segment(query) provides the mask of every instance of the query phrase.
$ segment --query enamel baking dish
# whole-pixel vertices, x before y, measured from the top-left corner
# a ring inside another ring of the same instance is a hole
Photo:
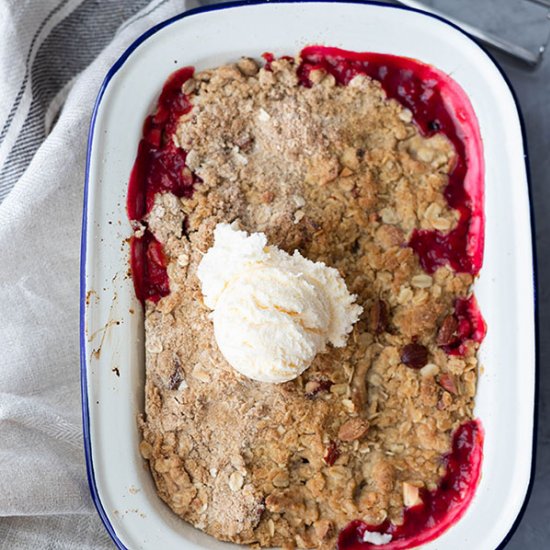
[[[129,48],[108,73],[98,98],[91,125],[84,204],[81,271],[81,361],[84,437],[90,486],[99,514],[117,546],[130,549],[225,549],[232,547],[203,534],[174,515],[157,496],[151,476],[139,453],[138,414],[143,410],[144,362],[143,314],[129,275],[129,248],[127,242],[132,233],[125,209],[128,181],[146,115],[151,112],[166,77],[177,68],[193,64],[198,70],[269,51],[277,55],[293,55],[309,44],[325,44],[355,51],[374,51],[416,58],[451,75],[468,95],[479,120],[486,166],[485,191],[486,234],[484,264],[474,290],[489,329],[479,355],[483,366],[479,382],[476,411],[485,429],[484,458],[481,481],[471,506],[457,525],[423,548],[453,550],[497,548],[510,533],[526,498],[531,477],[535,388],[535,316],[532,235],[524,143],[519,115],[511,90],[491,57],[465,34],[443,20],[415,11],[384,5],[349,2],[272,2],[227,5],[189,11],[148,31]]]

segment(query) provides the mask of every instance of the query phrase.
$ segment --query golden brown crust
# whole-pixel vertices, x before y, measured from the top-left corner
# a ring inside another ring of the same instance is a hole
[[[428,277],[406,244],[414,228],[449,230],[457,221],[456,213],[448,208],[442,193],[453,161],[453,147],[440,135],[425,140],[411,121],[411,114],[394,101],[386,99],[378,83],[358,76],[346,87],[336,86],[332,77],[319,73],[312,88],[299,87],[293,63],[275,60],[270,72],[247,60],[196,75],[187,89],[195,108],[181,119],[176,139],[188,152],[188,164],[202,179],[191,199],[179,199],[169,194],[159,195],[147,221],[169,257],[170,295],[146,306],[146,404],[141,451],[150,464],[160,497],[181,517],[219,539],[264,546],[332,548],[339,529],[352,519],[401,521],[404,496],[411,503],[417,487],[433,487],[441,475],[440,456],[449,449],[452,430],[471,416],[476,383],[476,348],[471,344],[464,358],[449,357],[437,344],[438,333],[457,296],[465,296],[473,278],[442,268]],[[265,231],[270,243],[338,268],[365,311],[349,338],[348,346],[321,354],[299,379],[280,385],[258,383],[240,376],[225,361],[216,346],[208,309],[203,305],[195,268],[210,245],[215,224],[238,219],[246,231]],[[408,368],[401,360],[401,349],[413,340],[428,349],[428,364],[419,369]]]

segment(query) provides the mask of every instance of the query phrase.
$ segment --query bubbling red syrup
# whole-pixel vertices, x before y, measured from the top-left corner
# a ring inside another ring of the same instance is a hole
[[[170,294],[169,282],[166,270],[167,262],[161,244],[149,230],[145,230],[144,234],[141,238],[133,237],[131,241],[131,245],[130,264],[136,295],[139,300],[143,302],[147,299],[156,302],[162,297]]]
[[[404,509],[403,525],[394,525],[388,521],[376,526],[369,525],[359,520],[353,521],[341,531],[338,539],[337,550],[364,550],[378,548],[385,550],[403,550],[425,544],[439,536],[463,516],[473,497],[480,478],[483,453],[483,431],[479,421],[473,420],[462,425],[454,432],[451,451],[442,458],[447,470],[436,490],[430,491],[424,489],[420,491],[421,503],[413,507]],[[378,546],[363,541],[363,536],[366,531],[382,533],[391,535],[392,539],[389,543]]]
[[[412,59],[379,53],[359,53],[323,46],[310,46],[301,51],[302,61],[298,70],[300,81],[304,86],[312,86],[308,73],[315,69],[323,69],[334,76],[339,85],[347,85],[356,75],[364,74],[380,82],[388,97],[396,100],[412,112],[413,119],[423,136],[429,137],[442,132],[453,145],[456,153],[455,162],[450,174],[445,196],[450,207],[458,210],[460,216],[456,228],[447,234],[438,231],[415,230],[408,245],[415,251],[424,270],[432,274],[438,267],[449,264],[456,272],[477,274],[481,267],[483,256],[484,223],[483,212],[483,159],[480,134],[473,109],[466,95],[454,81],[439,70]]]
[[[143,222],[143,218],[152,208],[156,194],[160,192],[171,192],[179,197],[190,197],[199,179],[185,166],[186,152],[175,144],[173,140],[179,118],[193,107],[182,90],[183,83],[194,75],[194,67],[185,67],[173,73],[166,82],[159,98],[156,112],[145,120],[142,137],[138,147],[138,153],[130,177],[127,201],[127,209],[130,220]],[[169,294],[169,282],[161,243],[156,240],[150,231],[146,229],[142,238],[133,237],[131,241],[131,268],[136,295],[142,302],[147,299],[157,302],[162,296]]]
[[[264,52],[261,56],[264,60],[265,61],[264,68],[267,70],[271,71],[271,65],[276,58],[275,57],[272,52]]]
[[[186,152],[174,144],[173,138],[180,116],[190,111],[192,106],[187,97],[181,90],[183,83],[194,75],[193,67],[186,67],[177,71],[170,76],[164,86],[160,96],[155,114],[146,118],[136,160],[130,176],[127,204],[128,215],[131,220],[141,220],[152,208],[156,193],[169,191],[179,197],[192,195],[194,186],[198,179],[185,166]]]
[[[454,315],[458,322],[458,327],[456,333],[456,339],[452,344],[441,347],[450,355],[464,355],[467,348],[467,342],[470,341],[481,343],[486,335],[487,328],[474,295],[469,296],[471,297],[457,299],[455,303],[455,310]]]

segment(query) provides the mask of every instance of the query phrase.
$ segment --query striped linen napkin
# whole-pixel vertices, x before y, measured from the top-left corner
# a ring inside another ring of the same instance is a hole
[[[135,38],[156,23],[196,5],[193,0],[0,0],[0,549],[98,549],[113,547],[94,509],[88,491],[82,446],[79,377],[79,251],[86,143],[91,113],[100,84],[110,66]]]

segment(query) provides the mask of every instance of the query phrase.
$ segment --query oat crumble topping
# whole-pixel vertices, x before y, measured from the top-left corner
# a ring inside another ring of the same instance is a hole
[[[395,101],[387,99],[379,83],[360,74],[346,86],[337,86],[333,77],[319,70],[311,74],[312,88],[299,85],[294,62],[284,59],[271,62],[270,71],[250,58],[198,74],[183,85],[194,107],[180,119],[175,139],[188,152],[187,165],[202,181],[190,199],[159,193],[146,220],[168,259],[169,295],[146,305],[146,402],[141,453],[148,460],[160,496],[180,517],[219,539],[265,547],[334,549],[337,532],[355,518],[375,525],[387,519],[400,524],[404,506],[416,502],[419,487],[434,488],[443,473],[440,456],[449,450],[452,431],[472,416],[477,376],[476,344],[470,341],[463,356],[448,355],[441,347],[448,338],[455,299],[467,296],[473,276],[442,267],[430,276],[423,271],[408,242],[414,228],[449,231],[457,224],[457,213],[448,207],[443,193],[454,158],[454,148],[441,133],[425,139],[414,124],[410,112]],[[316,357],[311,367],[295,380],[279,385],[256,382],[240,375],[226,363],[216,345],[208,309],[204,304],[195,270],[210,245],[216,223],[237,221],[248,232],[266,232],[269,242],[291,253],[297,248],[306,258],[337,268],[364,311],[344,348],[333,348]]]

